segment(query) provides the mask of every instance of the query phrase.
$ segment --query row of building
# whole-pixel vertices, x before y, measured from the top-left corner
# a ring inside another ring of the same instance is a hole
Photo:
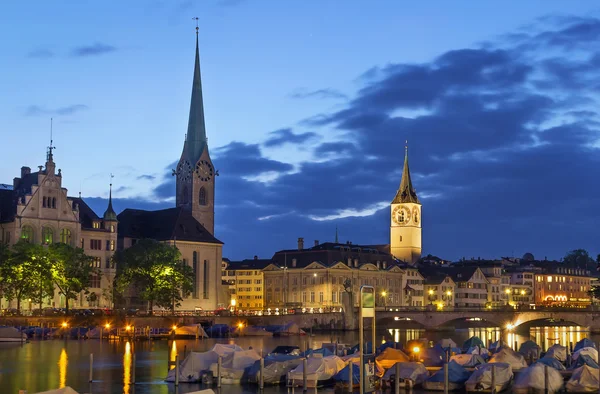
[[[481,308],[551,306],[587,307],[592,302],[589,291],[597,278],[588,270],[557,261],[535,260],[529,253],[522,258],[506,258],[498,260],[468,260],[450,264],[437,259],[429,261],[425,259],[414,265],[397,261],[381,246],[375,245],[365,246],[333,242],[319,243],[305,249],[301,238],[298,249],[278,251],[271,259],[252,259],[240,261],[223,260],[222,279],[232,306],[241,311],[255,311],[297,308],[316,309],[342,308],[342,294],[347,288],[354,293],[354,304],[358,306],[358,291],[361,285],[373,285],[377,290],[376,302],[378,306],[393,308],[434,306],[439,309],[459,307]]]

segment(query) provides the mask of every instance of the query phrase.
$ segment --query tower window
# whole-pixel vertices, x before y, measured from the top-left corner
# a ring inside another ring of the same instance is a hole
[[[199,205],[207,205],[206,191],[207,190],[203,187],[202,186],[199,192]]]
[[[399,242],[402,242],[402,236],[399,236]]]
[[[414,215],[414,219],[415,223],[418,223],[419,221],[419,216],[417,212],[415,212]]]

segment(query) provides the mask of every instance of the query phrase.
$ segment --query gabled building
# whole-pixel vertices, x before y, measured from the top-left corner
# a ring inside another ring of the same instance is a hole
[[[116,270],[112,263],[112,256],[116,249],[118,221],[112,206],[112,191],[110,191],[108,206],[103,216],[99,217],[85,202],[82,198],[69,197],[67,189],[62,187],[63,177],[61,169],[56,170],[52,144],[47,153],[45,166],[39,166],[37,171],[32,173],[30,167],[21,167],[20,177],[15,177],[12,186],[0,187],[0,241],[11,246],[20,240],[45,245],[59,242],[82,248],[86,254],[93,257],[93,265],[100,270],[101,275],[90,277],[91,286],[88,294],[81,293],[78,298],[69,302],[71,308],[112,307],[112,297],[106,291],[114,278]],[[65,307],[65,297],[56,289],[54,297],[44,300],[42,307]],[[39,303],[21,302],[23,310],[39,308]],[[17,301],[12,301],[9,306],[15,305]]]
[[[457,307],[464,307],[485,308],[488,298],[488,288],[489,282],[479,267],[470,267],[466,266],[464,267],[455,267],[447,268],[447,274],[452,278],[456,285],[455,290],[455,301],[454,305]]]

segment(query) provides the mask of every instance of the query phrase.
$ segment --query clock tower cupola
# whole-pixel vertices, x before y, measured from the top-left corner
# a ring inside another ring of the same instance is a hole
[[[196,27],[196,45],[195,60],[188,127],[182,154],[177,166],[173,173],[176,178],[176,205],[181,208],[192,212],[193,217],[204,226],[204,228],[214,235],[214,213],[215,177],[219,174],[214,168],[209,153],[205,125],[199,54],[198,35],[198,27]]]
[[[421,205],[413,186],[410,174],[408,158],[408,146],[406,146],[405,153],[404,166],[400,186],[391,204],[390,243],[390,253],[396,258],[410,264],[415,264],[421,256],[422,248],[422,228]]]

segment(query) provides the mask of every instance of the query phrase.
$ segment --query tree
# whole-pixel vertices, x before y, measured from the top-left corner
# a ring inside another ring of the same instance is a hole
[[[563,262],[567,264],[571,264],[575,266],[586,270],[593,271],[596,267],[596,263],[586,250],[582,249],[577,249],[571,251],[567,253],[563,259]]]
[[[596,300],[600,299],[600,286],[592,286],[588,293],[592,299],[596,299]]]
[[[1,276],[3,280],[5,297],[9,300],[17,299],[17,309],[20,314],[21,307],[21,300],[27,298],[38,300],[49,294],[49,285],[51,276],[50,265],[46,251],[41,245],[32,244],[22,240],[12,247],[12,250],[6,259],[7,251],[1,252],[5,255],[3,264],[0,266]]]
[[[92,275],[101,275],[101,271],[93,266],[93,258],[85,254],[82,248],[75,248],[69,245],[62,243],[56,243],[50,245],[48,249],[52,272],[52,280],[61,293],[65,296],[65,301],[66,313],[69,314],[69,299],[77,299],[77,295],[83,291],[87,294],[87,290],[90,285],[90,280]]]
[[[117,253],[114,257],[117,263],[118,270],[116,280],[117,293],[122,293],[135,288],[140,298],[149,303],[149,313],[152,314],[155,305],[175,309],[185,297],[189,296],[193,289],[193,270],[189,266],[182,263],[180,252],[176,247],[150,239],[145,239],[139,241],[131,247]]]

